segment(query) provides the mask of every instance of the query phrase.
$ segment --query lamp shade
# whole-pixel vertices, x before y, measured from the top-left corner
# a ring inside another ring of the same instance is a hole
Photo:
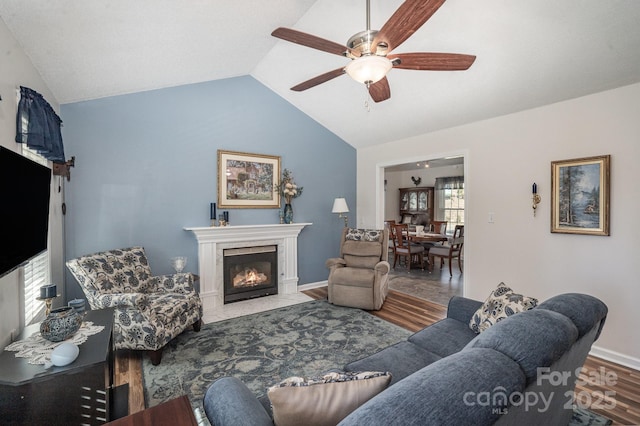
[[[333,205],[332,212],[333,213],[344,213],[349,212],[349,209],[346,202],[345,198],[335,198]]]
[[[351,61],[345,68],[346,73],[353,79],[358,82],[366,84],[370,84],[375,83],[385,77],[387,73],[392,67],[391,61],[385,57],[374,55],[360,57]]]

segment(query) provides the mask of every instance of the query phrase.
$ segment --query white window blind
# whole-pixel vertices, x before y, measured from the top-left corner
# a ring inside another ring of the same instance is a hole
[[[47,250],[33,259],[23,267],[24,275],[25,318],[25,324],[29,324],[36,321],[40,321],[44,316],[44,310],[45,306],[43,301],[37,300],[40,295],[40,287],[49,283],[49,255]]]
[[[25,324],[29,324],[33,322],[39,321],[44,318],[45,305],[43,301],[35,299],[40,296],[40,287],[49,283],[50,279],[49,254],[45,251],[34,258],[27,264],[23,268],[24,301],[25,307]],[[27,148],[23,144],[22,154],[34,161],[44,165],[48,166],[47,160],[34,151]]]

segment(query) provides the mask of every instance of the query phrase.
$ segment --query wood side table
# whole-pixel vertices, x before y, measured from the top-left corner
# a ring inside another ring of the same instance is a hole
[[[161,404],[108,423],[109,426],[198,426],[192,407],[187,396],[182,396],[171,400]]]

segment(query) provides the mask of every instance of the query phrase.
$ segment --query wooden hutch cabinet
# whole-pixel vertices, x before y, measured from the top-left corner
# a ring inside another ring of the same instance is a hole
[[[433,221],[434,209],[434,187],[415,187],[413,188],[399,188],[400,196],[399,198],[400,202],[399,211],[401,220],[406,213],[412,215],[421,214],[425,214],[429,217],[430,221]]]

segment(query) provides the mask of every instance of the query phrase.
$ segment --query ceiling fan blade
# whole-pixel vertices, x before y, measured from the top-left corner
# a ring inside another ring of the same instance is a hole
[[[384,78],[375,83],[371,84],[369,87],[369,93],[371,97],[376,103],[389,99],[391,94],[388,80],[385,76]]]
[[[466,70],[472,65],[476,58],[474,55],[447,53],[404,53],[402,54],[392,54],[387,57],[394,64],[394,68],[401,69],[422,70],[447,71]]]
[[[345,73],[344,68],[340,68],[333,70],[315,77],[311,79],[297,85],[291,88],[291,90],[296,91],[303,91],[316,86],[323,83],[340,76]]]
[[[388,52],[396,48],[407,39],[416,31],[441,7],[445,0],[406,0],[396,11],[383,26],[373,41],[372,50],[375,51],[380,43],[386,43]]]
[[[345,56],[345,52],[351,51],[345,46],[310,34],[291,29],[280,27],[273,31],[271,35],[278,38],[294,43],[326,52],[342,56]]]

